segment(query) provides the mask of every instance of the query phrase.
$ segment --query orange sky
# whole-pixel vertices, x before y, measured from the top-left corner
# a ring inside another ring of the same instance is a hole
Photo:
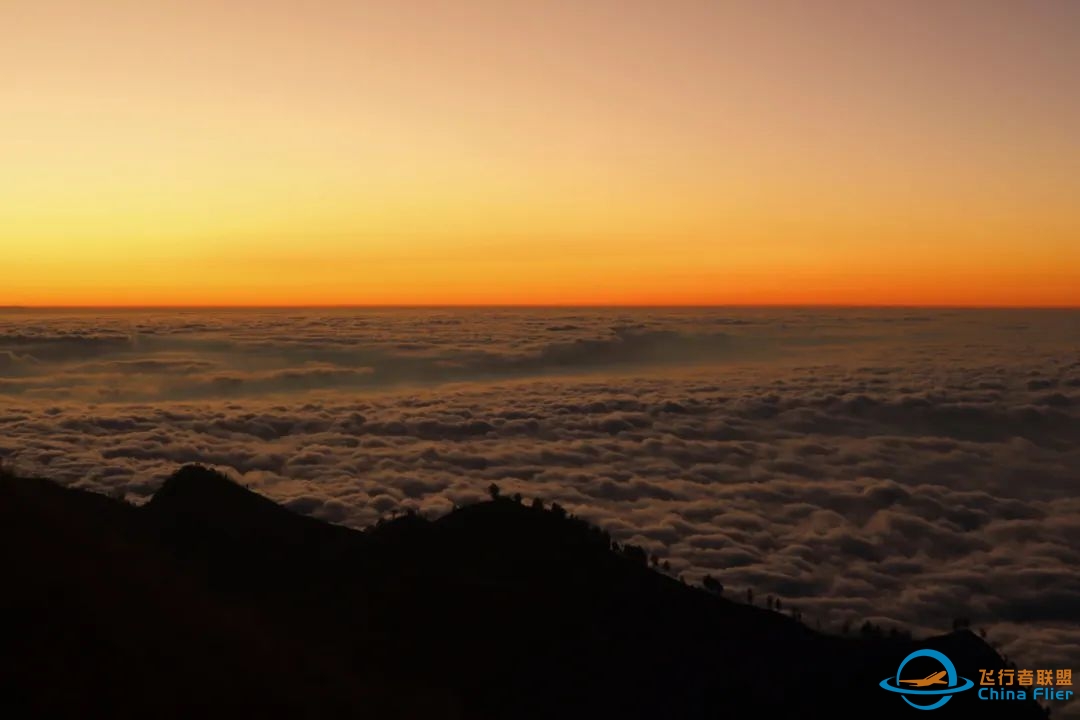
[[[0,305],[601,303],[1080,305],[1080,12],[1080,4],[1062,0],[757,1],[533,0],[187,0],[6,0],[0,32],[0,241],[4,271]]]

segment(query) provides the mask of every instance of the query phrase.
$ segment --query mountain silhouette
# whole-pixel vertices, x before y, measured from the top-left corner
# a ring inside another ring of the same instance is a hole
[[[613,544],[608,534],[560,509],[498,496],[431,520],[407,513],[361,532],[298,515],[206,468],[188,465],[175,472],[142,507],[37,479],[0,474],[0,547],[4,547],[2,706],[7,717],[215,717],[219,716],[498,719],[596,718],[601,719],[821,718],[850,714],[909,719],[916,711],[878,685],[915,648],[934,648],[951,657],[961,676],[979,679],[979,668],[1004,668],[1002,657],[967,629],[924,640],[876,634],[845,636],[817,632],[786,614],[724,598],[649,568],[643,550]],[[982,702],[966,691],[935,712],[941,717],[1043,718],[1035,702]]]

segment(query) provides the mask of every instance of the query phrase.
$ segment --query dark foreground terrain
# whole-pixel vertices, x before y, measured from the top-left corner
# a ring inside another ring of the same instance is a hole
[[[37,480],[0,475],[0,526],[3,566],[0,710],[4,717],[320,717],[476,719],[586,718],[607,719],[715,718],[926,717],[877,685],[916,647],[934,647],[952,658],[960,675],[979,681],[978,668],[1003,667],[1002,658],[967,630],[921,641],[885,635],[838,636],[818,633],[785,614],[725,599],[648,568],[643,554],[614,547],[606,534],[555,509],[500,499],[461,508],[433,522],[407,514],[361,533],[299,516],[205,468],[182,468],[142,507]],[[980,702],[973,691],[957,694],[931,717],[1042,718],[1034,702]]]

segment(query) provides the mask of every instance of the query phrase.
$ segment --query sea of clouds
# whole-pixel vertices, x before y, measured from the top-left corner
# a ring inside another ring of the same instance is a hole
[[[0,456],[19,467],[69,484],[144,499],[182,462],[215,464],[258,491],[303,513],[359,528],[406,506],[433,515],[484,496],[487,486],[559,503],[608,529],[618,540],[642,544],[691,582],[710,572],[734,594],[772,594],[825,628],[865,620],[927,632],[947,630],[954,616],[968,616],[1023,667],[1080,667],[1080,313],[1063,311],[855,310],[296,310],[0,312]]]

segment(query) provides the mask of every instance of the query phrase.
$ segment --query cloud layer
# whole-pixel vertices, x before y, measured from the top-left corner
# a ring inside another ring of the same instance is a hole
[[[673,572],[693,581],[710,572],[734,593],[776,594],[810,621],[836,627],[848,619],[940,631],[957,615],[969,616],[1023,666],[1080,666],[1080,355],[1080,322],[1074,313],[761,311],[715,311],[389,311],[368,314],[234,313],[45,316],[18,312],[0,317],[0,453],[15,456],[19,466],[83,487],[147,496],[178,464],[197,461],[218,465],[261,492],[301,512],[359,527],[404,506],[435,514],[480,497],[493,480],[507,492],[554,500],[669,561]]]

